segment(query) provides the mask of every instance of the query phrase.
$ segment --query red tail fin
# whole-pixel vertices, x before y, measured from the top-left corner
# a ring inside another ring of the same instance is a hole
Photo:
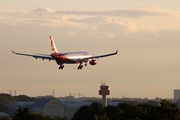
[[[58,52],[54,41],[52,36],[50,36],[50,41],[51,45],[52,53],[57,53]]]

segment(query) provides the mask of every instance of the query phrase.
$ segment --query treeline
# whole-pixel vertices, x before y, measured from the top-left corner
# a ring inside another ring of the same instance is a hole
[[[12,96],[9,94],[1,93],[0,96],[0,112],[3,112],[8,113],[8,109],[5,105],[12,102],[21,101],[36,101],[36,98],[29,97],[25,95],[13,96]]]
[[[180,109],[178,109],[178,104],[174,103],[170,103],[170,102],[166,100],[162,100],[159,107],[151,106],[153,105],[143,104],[136,104],[120,103],[116,106],[110,106],[104,107],[102,104],[98,103],[92,103],[91,105],[85,106],[80,107],[78,111],[73,116],[72,120],[180,120]],[[53,118],[49,116],[44,116],[39,114],[31,113],[28,108],[19,108],[16,112],[14,117],[11,119],[16,120],[67,120],[67,118],[63,118],[55,117]],[[21,101],[34,101],[37,99],[22,95],[16,96],[12,96],[8,94],[5,94],[1,93],[0,96],[0,112],[6,112],[7,114],[8,109],[3,105],[10,103],[10,102]],[[0,120],[8,120],[8,118],[0,118]]]
[[[9,94],[1,93],[0,96],[0,104],[3,105],[7,104],[11,102],[20,101],[36,101],[36,98],[31,97],[24,95],[12,96]]]
[[[140,104],[136,105],[134,104],[130,104],[122,103],[124,104],[119,104],[116,106],[110,106],[104,107],[102,104],[98,103],[92,103],[91,105],[82,107],[75,113],[73,118],[71,119],[74,120],[180,120],[180,111],[178,108],[178,104],[167,102],[169,101],[163,100],[162,100],[159,107],[155,107],[150,105],[144,104]]]
[[[15,113],[15,114],[12,118],[4,117],[0,117],[0,120],[69,120],[65,117],[58,117],[44,116],[43,115],[30,112],[29,108],[26,107],[24,108],[19,107],[18,111],[17,109]]]

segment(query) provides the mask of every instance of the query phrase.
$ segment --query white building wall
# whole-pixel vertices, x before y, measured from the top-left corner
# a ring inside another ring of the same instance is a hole
[[[49,101],[43,108],[43,115],[56,116],[60,117],[64,117],[64,107],[59,100],[55,99],[53,99]]]

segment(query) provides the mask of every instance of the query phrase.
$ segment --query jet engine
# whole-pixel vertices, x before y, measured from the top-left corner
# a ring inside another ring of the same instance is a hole
[[[90,63],[90,65],[96,65],[97,63],[97,61],[96,60],[92,60],[88,63]]]

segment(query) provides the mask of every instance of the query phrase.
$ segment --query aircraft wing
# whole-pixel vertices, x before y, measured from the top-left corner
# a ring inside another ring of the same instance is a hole
[[[115,55],[119,52],[118,51],[117,49],[116,52],[108,54],[101,55],[97,56],[93,56],[81,59],[81,61],[83,61],[91,59],[100,59],[101,58],[110,56]]]
[[[43,60],[46,59],[50,61],[51,60],[56,60],[49,55],[39,54],[27,54],[21,53],[17,53],[12,50],[11,50],[14,54],[19,55],[28,56],[32,57],[36,59],[38,58]]]

